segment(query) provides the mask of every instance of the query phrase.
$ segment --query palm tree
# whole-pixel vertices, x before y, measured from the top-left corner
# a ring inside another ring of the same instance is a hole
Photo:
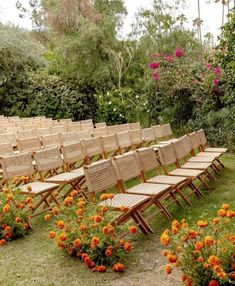
[[[183,25],[186,21],[187,23],[187,18],[184,14],[180,14],[176,19],[178,21],[179,21],[181,29],[182,31],[183,29]]]
[[[194,25],[197,29],[198,37],[200,43],[202,43],[202,40],[201,27],[203,23],[203,20],[202,20],[198,17],[194,19],[193,22],[193,27]]]
[[[214,0],[215,3],[217,3],[221,2],[222,4],[222,27],[224,25],[225,13],[226,0]],[[229,1],[230,0],[226,1],[229,2]]]
[[[200,0],[197,1],[198,11],[198,22],[197,20],[198,27],[198,31],[199,39],[200,43],[202,43],[202,39],[201,26],[202,23],[201,18],[200,2]],[[197,19],[196,17],[195,21]]]

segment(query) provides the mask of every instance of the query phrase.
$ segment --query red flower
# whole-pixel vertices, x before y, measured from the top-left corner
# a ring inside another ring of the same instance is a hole
[[[160,67],[160,63],[156,62],[151,62],[153,63],[149,63],[149,68],[152,69],[156,69]]]
[[[123,272],[124,270],[124,265],[121,263],[116,263],[113,267],[113,271],[118,272]]]
[[[216,87],[219,83],[221,81],[217,78],[216,77],[213,81],[213,82]]]
[[[181,58],[183,55],[183,50],[179,48],[178,47],[175,51],[175,55],[177,58]]]
[[[219,67],[215,67],[217,68],[214,68],[214,74],[217,75],[221,73],[221,71]]]
[[[208,285],[209,286],[219,286],[220,284],[215,280],[211,280]]]
[[[152,79],[157,81],[159,78],[159,76],[157,72],[156,72],[152,74]]]

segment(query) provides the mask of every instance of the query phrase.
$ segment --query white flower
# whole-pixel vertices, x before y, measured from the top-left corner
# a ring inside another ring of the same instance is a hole
[[[113,103],[110,101],[107,103],[110,105]]]
[[[137,100],[139,97],[139,95],[136,95]]]
[[[114,113],[117,109],[115,108],[113,109]]]

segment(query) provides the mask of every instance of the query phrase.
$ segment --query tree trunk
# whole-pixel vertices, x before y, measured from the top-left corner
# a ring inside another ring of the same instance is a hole
[[[198,11],[199,25],[199,39],[200,43],[202,43],[202,39],[201,26],[201,21],[200,23],[201,19],[201,15],[200,17],[201,13],[200,8],[200,0],[198,0],[197,4],[198,2]]]
[[[225,10],[225,6],[223,2],[222,5],[222,27],[224,24],[224,18]]]

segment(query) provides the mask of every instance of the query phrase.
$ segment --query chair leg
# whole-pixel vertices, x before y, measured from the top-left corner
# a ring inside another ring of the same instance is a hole
[[[178,206],[183,208],[182,204],[181,204],[173,192],[174,191],[170,192],[170,196],[172,197],[174,201]]]
[[[202,176],[198,176],[198,178],[201,182],[206,188],[207,189],[211,191],[212,190],[205,180],[202,178],[200,177]]]
[[[188,205],[192,206],[191,202],[189,201],[187,197],[183,194],[179,188],[176,188],[176,191],[181,197]]]
[[[197,197],[202,197],[203,195],[199,189],[191,182],[189,185],[189,186],[194,192]]]
[[[154,203],[161,211],[165,216],[166,218],[171,220],[172,218],[172,216],[169,212],[162,204],[158,199],[155,199]]]
[[[135,213],[132,213],[131,216],[137,225],[141,230],[144,234],[148,235],[148,230],[146,228],[139,219]]]
[[[136,210],[135,213],[139,219],[145,227],[149,233],[153,233],[153,231],[149,225],[138,210]]]

